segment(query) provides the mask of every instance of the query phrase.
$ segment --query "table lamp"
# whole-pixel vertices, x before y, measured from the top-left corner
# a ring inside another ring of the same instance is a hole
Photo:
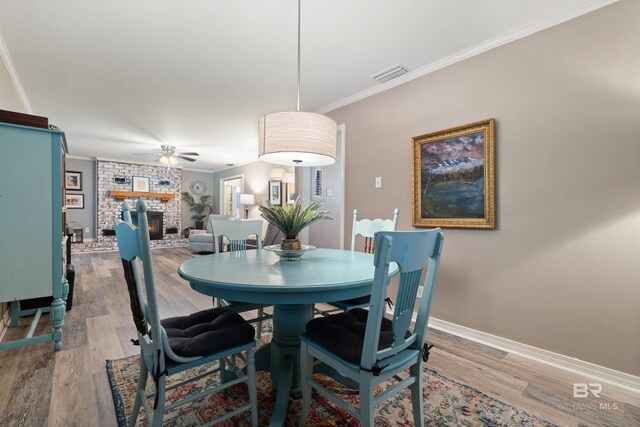
[[[240,194],[240,204],[244,205],[245,207],[245,219],[249,219],[248,218],[249,205],[255,205],[255,195],[251,194]]]

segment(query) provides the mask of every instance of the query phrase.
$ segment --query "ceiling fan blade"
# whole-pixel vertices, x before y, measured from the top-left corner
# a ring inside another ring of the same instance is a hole
[[[195,152],[181,152],[177,154],[181,155],[194,156],[199,156],[199,154]]]
[[[177,155],[179,156],[175,156],[177,157],[184,160],[191,162],[193,162],[197,160],[195,159],[191,159],[193,158],[186,157],[182,155]]]

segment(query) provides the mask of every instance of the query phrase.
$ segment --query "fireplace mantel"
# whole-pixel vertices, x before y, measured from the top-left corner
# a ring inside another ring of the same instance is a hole
[[[141,192],[126,191],[114,190],[109,190],[109,196],[114,197],[120,202],[125,200],[127,198],[136,198],[143,197],[154,198],[160,198],[162,203],[166,203],[170,200],[175,198],[175,194],[171,193],[163,193]]]

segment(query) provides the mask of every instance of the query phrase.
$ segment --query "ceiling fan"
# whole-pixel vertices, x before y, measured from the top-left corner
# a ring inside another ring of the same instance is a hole
[[[199,156],[198,152],[176,152],[176,147],[171,145],[161,145],[161,151],[160,155],[156,160],[156,162],[165,163],[163,164],[171,165],[176,163],[178,158],[184,160],[191,162],[197,161],[193,156]],[[143,155],[147,153],[139,153],[139,155]]]

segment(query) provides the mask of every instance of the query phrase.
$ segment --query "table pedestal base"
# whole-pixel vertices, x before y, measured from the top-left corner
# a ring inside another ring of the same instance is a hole
[[[300,391],[299,355],[300,343],[300,336],[305,330],[306,323],[313,318],[312,305],[302,304],[298,305],[274,305],[273,326],[274,333],[270,347],[271,375],[273,386],[278,390],[273,414],[270,421],[270,426],[282,426],[285,420],[290,392]]]

